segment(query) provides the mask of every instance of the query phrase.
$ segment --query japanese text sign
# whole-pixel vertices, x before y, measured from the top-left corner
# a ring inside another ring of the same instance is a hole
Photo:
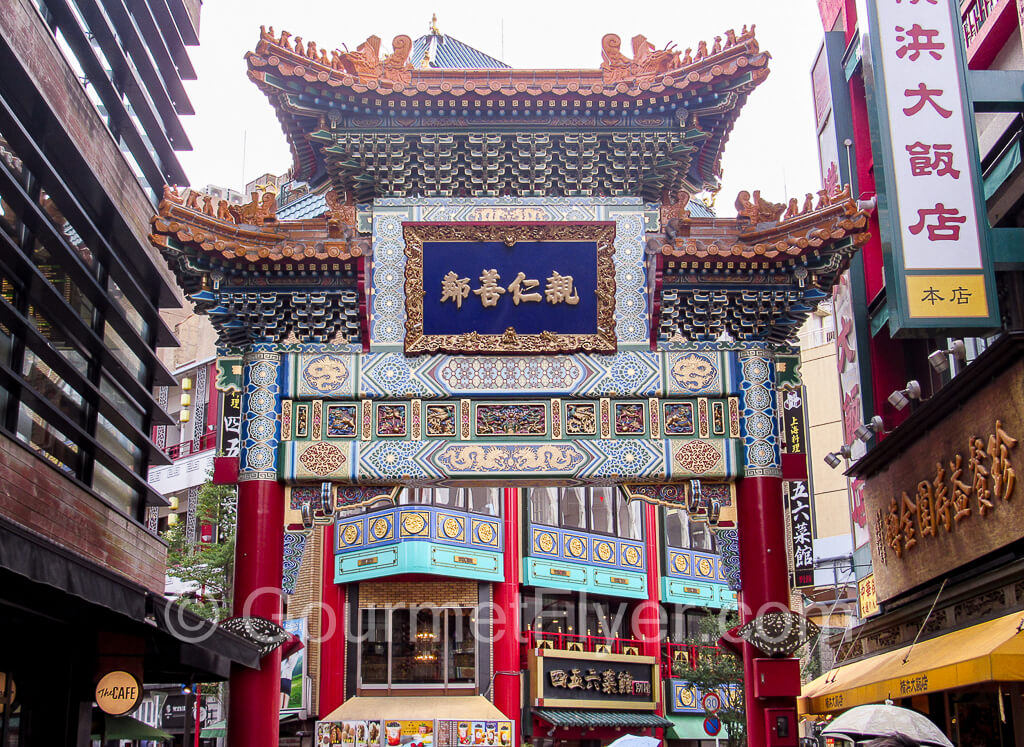
[[[541,649],[532,653],[530,663],[532,699],[534,706],[585,708],[609,708],[639,710],[653,710],[660,701],[660,681],[658,669],[652,657],[603,654],[588,652],[567,652]]]
[[[891,321],[894,332],[904,328],[950,327],[983,327],[992,325],[996,318],[993,278],[985,242],[987,221],[980,189],[972,112],[966,94],[959,13],[949,0],[880,0],[872,3],[872,64],[884,176],[884,190],[880,188],[880,213],[890,297],[895,301]]]

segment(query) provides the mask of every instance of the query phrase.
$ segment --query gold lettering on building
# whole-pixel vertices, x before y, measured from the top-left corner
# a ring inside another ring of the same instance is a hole
[[[887,563],[887,551],[892,550],[898,558],[917,547],[920,539],[938,536],[940,528],[950,533],[973,516],[984,518],[995,512],[1000,501],[1009,501],[1013,495],[1016,476],[1009,454],[1019,441],[1004,431],[1001,420],[996,420],[994,431],[985,438],[973,435],[967,440],[966,458],[959,452],[948,461],[948,481],[946,465],[938,461],[933,479],[918,481],[913,499],[905,490],[900,496],[891,498],[887,511],[878,510],[875,527],[884,540],[876,543],[876,553],[883,564]]]

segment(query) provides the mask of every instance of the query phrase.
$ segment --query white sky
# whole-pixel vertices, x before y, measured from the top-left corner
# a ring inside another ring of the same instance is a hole
[[[201,46],[190,50],[199,79],[186,85],[197,115],[183,118],[194,149],[179,155],[194,185],[216,184],[237,189],[261,173],[283,173],[291,164],[289,148],[270,104],[246,76],[243,55],[257,44],[260,24],[286,30],[328,48],[355,47],[373,33],[382,38],[384,51],[391,52],[390,39],[403,33],[415,38],[427,32],[431,14],[437,12],[439,30],[518,68],[597,68],[601,61],[600,40],[605,33],[618,33],[628,54],[631,37],[642,33],[659,49],[674,41],[681,50],[735,27],[756,22],[760,47],[772,54],[770,77],[752,93],[725,147],[722,190],[716,208],[720,215],[735,215],[734,200],[740,189],[760,189],[764,198],[778,203],[820,187],[809,72],[823,35],[815,0],[692,0],[633,2],[530,0],[485,3],[478,0],[435,0],[431,2],[326,0],[207,0],[201,12]]]

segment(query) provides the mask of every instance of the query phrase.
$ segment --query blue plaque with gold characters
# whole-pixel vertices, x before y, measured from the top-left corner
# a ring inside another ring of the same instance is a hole
[[[560,222],[556,223],[405,223],[406,257],[406,353],[567,353],[576,352],[615,353],[616,347],[614,316],[615,306],[614,245],[614,222]]]

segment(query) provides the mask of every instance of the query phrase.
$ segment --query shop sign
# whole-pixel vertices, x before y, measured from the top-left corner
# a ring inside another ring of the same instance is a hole
[[[102,677],[96,687],[95,698],[98,707],[105,713],[116,716],[124,715],[137,707],[142,698],[142,686],[138,679],[132,674],[126,671],[117,670],[108,673]]]
[[[986,244],[987,220],[979,175],[974,116],[967,95],[959,4],[950,0],[919,2],[880,0],[868,4],[871,15],[871,58],[885,188],[879,190],[879,217],[891,306],[890,325],[893,334],[910,329],[943,328],[943,334],[952,334],[950,328],[981,328],[999,326],[993,271]]]
[[[240,391],[226,391],[224,395],[222,411],[222,420],[219,431],[219,441],[218,448],[220,453],[228,457],[238,457],[240,453],[240,439],[239,435],[241,419],[240,406],[241,395]]]
[[[242,375],[242,358],[237,356],[223,356],[217,358],[215,364],[216,375],[215,384],[217,390],[223,392],[235,392],[240,393],[241,389]]]
[[[343,747],[381,747],[381,721],[352,721],[336,722],[319,722],[316,729],[317,738],[315,747],[325,747],[339,745]]]
[[[867,482],[866,492],[872,536],[872,560],[877,598],[882,602],[1018,540],[1024,513],[1016,472],[1022,458],[1020,440],[1024,435],[1024,414],[1006,394],[1024,389],[1024,363],[1019,361],[950,413],[938,427],[924,433]]]
[[[220,707],[216,698],[201,695],[197,698],[191,695],[171,695],[166,698],[160,712],[160,728],[166,731],[179,733],[184,731],[186,710],[191,704],[190,727],[191,731],[196,720],[197,699],[199,722],[201,728],[216,722],[220,717]]]
[[[800,588],[814,585],[813,522],[810,494],[808,488],[808,479],[784,482],[784,491],[787,501],[791,527],[791,554],[793,561],[793,588]]]
[[[478,747],[510,747],[513,739],[513,731],[512,722],[508,720],[488,721],[438,720],[435,734],[437,747],[466,747],[472,745]]]
[[[567,353],[582,350],[605,353],[615,352],[614,224],[605,222],[582,223],[509,223],[503,224],[405,223],[406,253],[406,353],[448,352]]]
[[[878,614],[880,610],[875,585],[874,574],[869,574],[858,582],[859,616],[865,618]]]
[[[530,665],[533,705],[549,707],[640,709],[653,710],[658,703],[661,689],[659,675],[653,657],[571,652],[539,649],[531,652]]]

